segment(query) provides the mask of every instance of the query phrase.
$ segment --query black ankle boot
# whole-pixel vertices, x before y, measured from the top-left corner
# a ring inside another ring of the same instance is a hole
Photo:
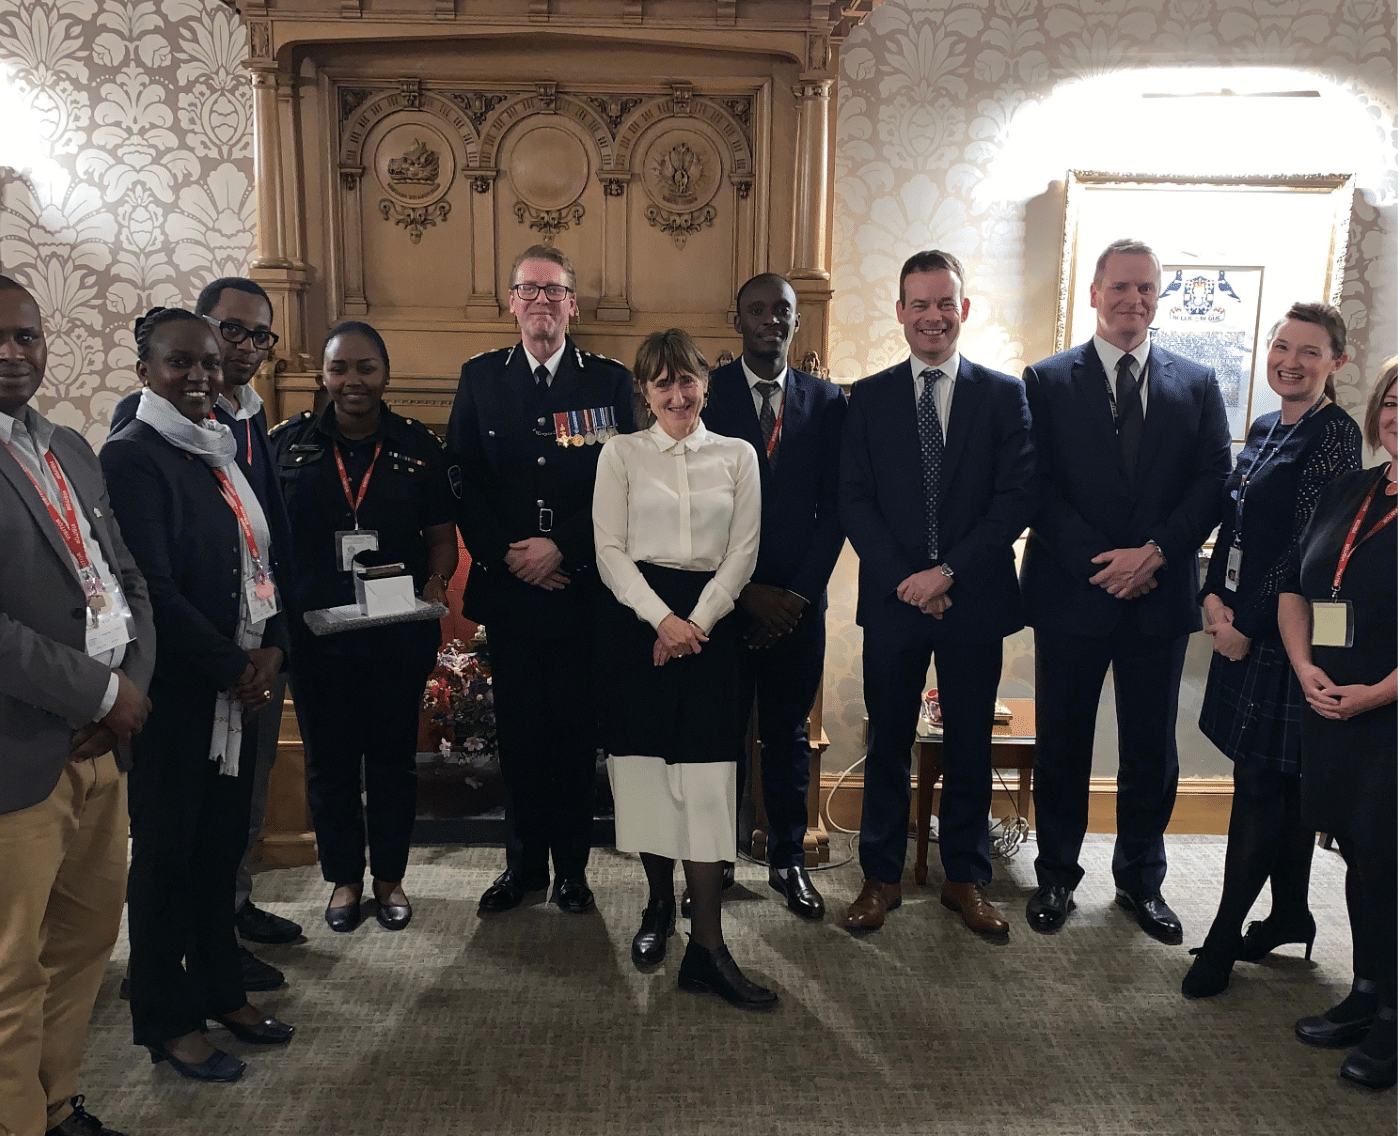
[[[1342,1002],[1326,1011],[1322,1015],[1302,1018],[1295,1023],[1295,1032],[1300,1041],[1310,1045],[1326,1048],[1345,1048],[1355,1045],[1367,1036],[1376,1018],[1378,1003],[1374,982],[1356,978],[1351,992]]]
[[[777,1006],[777,994],[748,980],[742,973],[724,944],[710,951],[691,938],[683,959],[678,980],[678,988],[690,992],[714,992],[735,1007],[753,1010],[767,1010]]]
[[[1251,922],[1246,930],[1238,956],[1241,961],[1258,962],[1282,945],[1297,943],[1305,945],[1305,959],[1310,959],[1316,932],[1316,921],[1310,912],[1304,911],[1301,917],[1283,919],[1271,914],[1265,920]]]
[[[1228,986],[1233,964],[1238,955],[1238,939],[1232,947],[1217,947],[1208,940],[1202,947],[1193,949],[1189,952],[1195,959],[1182,981],[1181,990],[1184,997],[1191,999],[1211,997],[1222,993]]]
[[[676,904],[673,896],[664,900],[650,900],[644,911],[640,928],[633,939],[631,953],[634,963],[639,966],[653,966],[664,961],[669,936],[674,934],[676,923]]]

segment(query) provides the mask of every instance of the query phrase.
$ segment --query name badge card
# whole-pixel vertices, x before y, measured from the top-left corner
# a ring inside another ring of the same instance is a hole
[[[1312,646],[1349,648],[1353,646],[1354,636],[1353,611],[1351,601],[1313,601],[1311,605],[1312,611]]]
[[[256,624],[264,622],[280,611],[280,603],[271,570],[255,562],[254,571],[245,585],[245,595],[248,606],[250,622]]]
[[[376,530],[357,529],[337,531],[334,535],[336,543],[338,565],[341,571],[352,571],[355,555],[365,551],[377,551],[379,547],[378,535]]]
[[[1233,591],[1238,590],[1242,560],[1242,549],[1236,545],[1228,549],[1226,567],[1225,584],[1226,590]]]
[[[109,587],[89,568],[91,579],[84,578],[84,591],[87,603],[87,616],[85,634],[85,650],[90,657],[100,657],[131,641],[131,612],[123,593],[115,582]]]

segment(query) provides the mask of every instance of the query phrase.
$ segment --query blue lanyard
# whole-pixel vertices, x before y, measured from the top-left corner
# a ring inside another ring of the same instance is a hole
[[[1233,543],[1236,548],[1242,547],[1242,528],[1245,498],[1248,486],[1257,473],[1261,473],[1281,450],[1283,441],[1270,454],[1270,446],[1276,429],[1281,423],[1281,416],[1272,424],[1259,452],[1241,477],[1240,485],[1235,495],[1236,505],[1235,527]],[[1294,430],[1315,413],[1327,397],[1324,391],[1309,409],[1293,425]]]

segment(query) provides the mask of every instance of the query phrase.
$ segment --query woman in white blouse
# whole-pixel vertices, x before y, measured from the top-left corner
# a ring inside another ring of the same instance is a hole
[[[634,373],[656,422],[646,431],[613,437],[599,455],[593,510],[598,569],[615,602],[607,602],[603,623],[604,649],[613,704],[605,707],[603,731],[615,801],[617,848],[640,853],[649,884],[649,899],[631,953],[641,967],[661,963],[675,926],[674,861],[681,859],[692,901],[691,936],[677,982],[683,990],[714,992],[741,1008],[767,1009],[777,1004],[777,995],[745,979],[724,945],[720,912],[722,864],[735,858],[735,762],[723,759],[734,735],[733,715],[748,713],[737,692],[737,633],[730,614],[756,563],[761,515],[760,481],[755,453],[747,442],[710,433],[699,419],[708,387],[708,365],[686,332],[674,329],[648,336],[638,351]]]

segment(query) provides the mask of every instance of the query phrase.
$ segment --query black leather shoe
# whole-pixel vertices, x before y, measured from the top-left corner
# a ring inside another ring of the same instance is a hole
[[[513,868],[507,868],[482,895],[478,907],[478,914],[495,914],[508,911],[520,905],[528,892],[545,890],[548,886],[548,876],[538,881],[525,879],[524,874]]]
[[[45,1136],[122,1136],[121,1133],[104,1125],[99,1119],[87,1112],[83,1106],[85,1097],[82,1093],[71,1098],[73,1112],[57,1125],[46,1130]]]
[[[678,988],[687,992],[714,993],[738,1008],[764,1011],[773,1009],[779,1003],[777,994],[750,981],[742,973],[724,944],[712,951],[705,949],[692,939],[688,944],[678,978]]]
[[[274,1045],[284,1044],[290,1041],[295,1031],[295,1027],[270,1016],[253,1025],[247,1025],[219,1015],[214,1015],[212,1019],[216,1021],[242,1042],[251,1044]]]
[[[1063,926],[1069,912],[1075,909],[1072,888],[1050,884],[1041,884],[1027,903],[1026,914],[1027,921],[1032,930],[1042,933],[1054,933]]]
[[[378,902],[376,906],[376,920],[388,931],[398,931],[407,927],[412,917],[412,908],[410,904],[397,905]]]
[[[727,890],[735,885],[734,864],[726,862],[722,871],[721,884],[721,890]],[[688,888],[683,890],[680,907],[680,916],[689,920],[691,914],[691,900]]]
[[[1207,944],[1188,952],[1196,957],[1182,981],[1181,990],[1184,997],[1191,999],[1210,997],[1220,994],[1228,987],[1233,964],[1237,956],[1237,951],[1226,949],[1221,951]]]
[[[676,904],[673,898],[649,901],[644,911],[640,928],[632,940],[631,955],[633,962],[638,966],[655,966],[663,961],[666,953],[668,938],[674,934],[676,925]]]
[[[1328,1016],[1332,1011],[1320,1015],[1301,1018],[1295,1024],[1295,1034],[1302,1043],[1321,1048],[1349,1048],[1364,1040],[1374,1022],[1374,1009],[1360,1016],[1348,1016],[1342,1020],[1334,1020]]]
[[[209,1082],[233,1082],[238,1080],[246,1069],[246,1064],[222,1050],[215,1049],[205,1061],[195,1064],[188,1064],[175,1057],[162,1045],[148,1045],[152,1063],[168,1062],[175,1071],[185,1078]]]
[[[235,929],[243,939],[265,944],[285,944],[293,942],[302,936],[302,927],[297,923],[256,907],[250,899],[235,911]]]
[[[266,991],[278,989],[285,985],[285,976],[279,969],[259,959],[246,948],[239,946],[237,950],[243,978],[244,991]]]
[[[806,920],[819,921],[823,919],[825,910],[823,898],[812,883],[805,867],[798,866],[787,869],[786,879],[780,875],[778,869],[769,868],[769,886],[784,896],[789,910]]]
[[[585,879],[581,876],[576,878],[561,878],[556,881],[551,900],[563,910],[572,914],[583,914],[593,910],[595,905],[594,896]]]
[[[1139,926],[1149,935],[1165,943],[1175,945],[1181,942],[1183,933],[1181,922],[1159,893],[1135,896],[1119,888],[1116,893],[1116,901],[1119,906],[1134,913]]]
[[[1251,922],[1246,930],[1238,957],[1241,961],[1258,962],[1280,946],[1295,943],[1303,944],[1305,948],[1305,959],[1310,960],[1316,933],[1316,922],[1310,912],[1304,912],[1305,919],[1291,921],[1275,920],[1272,915],[1264,920]]]
[[[324,918],[331,930],[338,933],[350,933],[359,926],[362,919],[362,896],[352,904],[338,907],[328,906],[325,910]]]
[[[1349,1053],[1339,1071],[1341,1077],[1360,1086],[1371,1089],[1385,1089],[1397,1084],[1397,1058],[1394,1053],[1385,1058],[1370,1057],[1361,1047]]]

